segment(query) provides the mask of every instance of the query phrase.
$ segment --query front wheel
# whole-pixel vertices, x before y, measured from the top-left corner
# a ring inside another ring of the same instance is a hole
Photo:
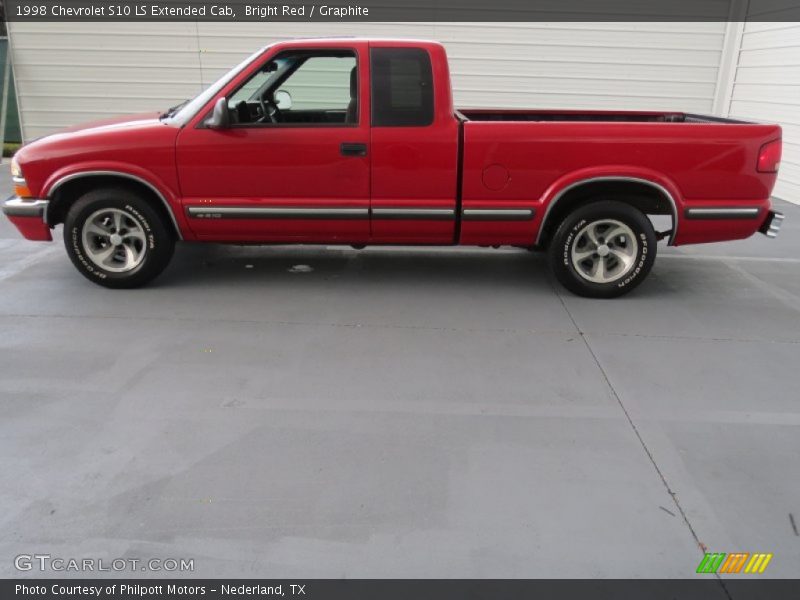
[[[615,201],[599,201],[582,207],[567,216],[556,231],[548,249],[550,266],[556,278],[568,289],[574,293],[585,297],[606,298],[617,297],[629,292],[643,281],[651,269],[655,260],[657,240],[652,224],[645,214],[629,205]]]
[[[100,285],[111,288],[130,288],[140,286],[155,278],[167,266],[174,249],[174,239],[158,212],[144,199],[137,194],[124,188],[107,188],[89,191],[76,201],[67,214],[64,226],[64,240],[67,252],[74,265],[88,279]]]

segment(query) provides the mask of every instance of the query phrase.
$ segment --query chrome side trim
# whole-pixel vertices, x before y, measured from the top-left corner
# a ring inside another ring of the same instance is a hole
[[[548,205],[538,232],[536,242],[539,246],[544,228],[551,210],[564,195],[569,191],[577,187],[591,183],[602,182],[627,182],[644,184],[654,188],[660,192],[671,204],[672,209],[673,225],[672,231],[668,240],[668,245],[673,245],[678,229],[678,216],[677,205],[673,197],[668,190],[661,185],[652,181],[640,178],[621,176],[602,176],[580,180],[569,185],[560,191],[552,200]]]
[[[190,206],[187,213],[190,217],[202,219],[331,219],[361,219],[368,218],[370,211],[366,208],[314,208],[292,207],[270,207]]]
[[[104,170],[100,171],[84,171],[65,176],[55,182],[51,187],[48,194],[48,198],[52,199],[54,192],[62,185],[77,178],[96,176],[115,176],[130,179],[138,182],[144,185],[154,192],[161,201],[169,214],[179,240],[183,240],[181,231],[174,214],[169,204],[166,199],[159,190],[146,180],[140,177],[123,172],[117,171]]]
[[[449,220],[454,218],[455,214],[455,209],[421,208],[374,208],[370,210],[373,218],[384,220],[401,220],[405,219],[412,220]]]
[[[3,203],[2,209],[4,214],[10,217],[35,217],[42,218],[47,208],[49,201],[45,199],[24,199],[14,196],[12,196]]]
[[[694,220],[705,219],[752,219],[757,217],[761,210],[759,207],[705,207],[701,208],[687,208],[684,213],[686,218]]]
[[[462,212],[462,219],[470,221],[524,221],[531,220],[536,212],[532,209],[464,209]]]

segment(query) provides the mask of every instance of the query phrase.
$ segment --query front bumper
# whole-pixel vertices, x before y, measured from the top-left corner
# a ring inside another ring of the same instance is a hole
[[[45,199],[31,199],[12,196],[3,203],[3,212],[26,239],[37,241],[52,241],[51,228],[47,225],[45,217],[49,202]]]
[[[784,219],[784,215],[779,212],[770,210],[767,217],[758,230],[770,238],[776,238],[780,230],[780,228]]]

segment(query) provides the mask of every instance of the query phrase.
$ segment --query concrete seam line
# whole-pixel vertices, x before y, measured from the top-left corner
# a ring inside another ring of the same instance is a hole
[[[548,277],[559,301],[579,334],[613,396],[616,400],[639,442],[679,512],[701,552],[704,552],[704,547],[688,517],[672,489],[664,474],[658,465],[653,454],[647,445],[618,393],[612,384],[606,371],[603,367],[585,335],[564,301],[563,296]],[[719,574],[714,574],[729,600],[733,600]]]

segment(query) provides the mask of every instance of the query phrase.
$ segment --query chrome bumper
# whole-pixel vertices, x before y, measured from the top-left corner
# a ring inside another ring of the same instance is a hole
[[[44,219],[49,202],[47,199],[24,199],[13,196],[4,201],[2,209],[4,214],[10,217],[38,217]]]
[[[768,217],[758,230],[770,238],[776,238],[780,230],[784,217],[782,213],[774,211],[769,211]]]

